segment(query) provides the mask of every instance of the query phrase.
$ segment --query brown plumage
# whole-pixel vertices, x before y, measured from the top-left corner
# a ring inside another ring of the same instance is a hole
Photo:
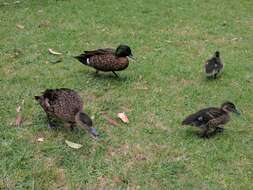
[[[78,124],[85,128],[93,137],[97,137],[98,135],[96,131],[92,126],[92,121],[88,115],[84,113],[83,112],[83,102],[81,98],[74,90],[63,88],[59,89],[49,89],[45,90],[41,96],[35,96],[35,100],[36,99],[47,114],[49,124],[50,128],[55,126],[52,119],[56,118],[70,125],[71,129],[77,124]]]
[[[188,116],[188,117],[183,120],[182,125],[189,125],[198,127],[202,129],[203,129],[202,137],[208,137],[209,135],[219,131],[223,131],[223,128],[217,126],[224,125],[230,120],[229,112],[233,112],[237,114],[239,114],[239,113],[234,104],[230,102],[226,102],[222,104],[220,108],[212,107],[207,108],[200,110],[197,112]]]
[[[100,71],[107,72],[113,72],[118,78],[118,76],[115,71],[121,71],[127,68],[129,64],[129,62],[128,57],[132,57],[132,53],[130,47],[126,45],[119,45],[116,50],[110,48],[94,50],[95,51],[86,51],[82,54],[73,58],[75,58],[85,65],[92,67],[96,69],[96,72]]]
[[[208,59],[205,63],[204,67],[206,76],[208,77],[212,77],[217,78],[217,76],[223,69],[223,64],[220,58],[220,52],[218,51],[216,51],[214,55],[211,59]]]

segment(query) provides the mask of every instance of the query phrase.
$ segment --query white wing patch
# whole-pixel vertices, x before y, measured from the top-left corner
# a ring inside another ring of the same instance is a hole
[[[203,117],[201,116],[199,117],[198,118],[199,121],[203,121]]]
[[[90,63],[89,58],[87,58],[86,61],[89,66]]]

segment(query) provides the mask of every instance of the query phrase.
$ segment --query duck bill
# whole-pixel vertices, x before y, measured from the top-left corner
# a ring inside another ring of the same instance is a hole
[[[134,57],[131,53],[128,57],[129,58],[135,61],[136,61],[136,57],[135,59]]]
[[[94,139],[98,139],[99,137],[99,135],[96,129],[92,127],[89,129],[89,132],[92,138]]]
[[[240,111],[239,111],[236,109],[234,109],[233,112],[237,115],[241,115]]]

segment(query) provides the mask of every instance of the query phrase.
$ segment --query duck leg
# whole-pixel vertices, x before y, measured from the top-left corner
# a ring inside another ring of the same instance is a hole
[[[206,126],[200,136],[202,138],[208,138],[209,126]]]
[[[97,69],[95,73],[97,76],[99,72]]]
[[[73,131],[74,131],[75,123],[71,122],[69,122],[70,126],[70,130]]]
[[[217,72],[214,76],[214,79],[218,78],[217,77]]]
[[[112,71],[115,76],[119,78],[118,74],[114,71]]]
[[[53,123],[52,118],[48,113],[47,115],[48,123],[48,127],[51,128],[56,128],[57,126]]]

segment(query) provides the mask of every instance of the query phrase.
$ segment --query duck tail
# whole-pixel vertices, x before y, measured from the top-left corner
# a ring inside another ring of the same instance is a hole
[[[87,54],[81,54],[77,56],[74,56],[72,57],[76,59],[85,65],[89,65],[89,58],[85,55]]]

